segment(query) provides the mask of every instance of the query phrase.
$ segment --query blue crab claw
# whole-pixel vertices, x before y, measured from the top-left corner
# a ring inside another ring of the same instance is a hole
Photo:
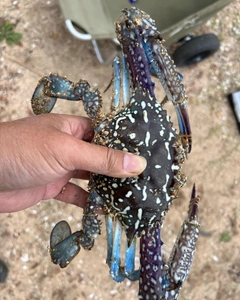
[[[52,262],[55,264],[59,264],[61,268],[65,268],[78,253],[79,253],[80,249],[79,239],[81,238],[82,234],[80,231],[76,232],[73,234],[71,234],[71,230],[67,222],[66,221],[62,221],[58,223],[57,223],[53,229],[51,233],[50,240],[50,251]]]
[[[38,115],[38,114],[49,113],[53,108],[56,102],[57,98],[59,98],[76,101],[80,100],[80,96],[75,93],[74,83],[68,80],[64,77],[62,77],[56,74],[51,74],[42,78],[41,78],[36,89],[35,90],[31,101],[33,112]]]
[[[57,98],[62,99],[73,101],[77,101],[82,100],[84,105],[85,110],[90,118],[94,118],[97,114],[101,106],[101,97],[99,94],[98,90],[92,92],[89,85],[86,80],[81,80],[75,84],[71,81],[57,74],[51,74],[42,78],[41,78],[35,90],[31,100],[31,103],[33,111],[36,115],[50,113],[54,106],[56,102]]]
[[[50,97],[46,95],[45,95],[44,91],[45,87],[45,81],[46,77],[45,77],[41,79],[33,94],[31,101],[32,108],[34,113],[37,115],[51,112],[57,100],[57,98]]]

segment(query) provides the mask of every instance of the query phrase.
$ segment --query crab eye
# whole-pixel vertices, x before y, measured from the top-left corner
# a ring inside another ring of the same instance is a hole
[[[133,22],[130,20],[126,20],[125,24],[128,29],[132,29],[134,26]]]

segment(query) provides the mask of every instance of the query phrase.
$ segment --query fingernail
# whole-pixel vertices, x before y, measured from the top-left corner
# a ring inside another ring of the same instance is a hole
[[[124,160],[123,164],[124,170],[130,173],[134,173],[139,174],[146,168],[147,163],[145,158],[144,157],[131,154],[130,155],[129,153],[124,155]]]

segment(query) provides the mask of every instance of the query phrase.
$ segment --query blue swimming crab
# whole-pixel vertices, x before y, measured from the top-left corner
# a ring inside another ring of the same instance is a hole
[[[115,281],[120,282],[127,278],[131,280],[139,280],[139,299],[177,299],[179,292],[189,272],[195,250],[199,232],[198,215],[198,204],[199,200],[193,187],[187,218],[184,222],[168,261],[162,259],[161,249],[162,243],[160,233],[164,217],[173,201],[178,195],[179,189],[185,185],[186,177],[181,172],[182,165],[191,149],[192,142],[190,125],[187,110],[186,97],[181,77],[177,72],[171,59],[163,45],[161,36],[150,16],[138,8],[124,9],[116,25],[116,33],[122,49],[122,57],[113,61],[114,76],[113,94],[110,114],[101,114],[102,98],[98,90],[92,91],[87,81],[81,80],[76,84],[56,74],[51,74],[41,79],[32,97],[32,106],[34,113],[38,114],[50,112],[58,98],[76,101],[81,100],[88,115],[93,121],[95,135],[92,142],[104,146],[134,153],[145,157],[147,161],[147,168],[137,177],[120,179],[93,173],[90,178],[89,185],[89,196],[84,211],[81,230],[72,234],[68,223],[64,221],[59,222],[53,229],[50,239],[50,250],[52,261],[65,268],[78,253],[81,245],[85,250],[93,247],[95,238],[100,234],[100,223],[95,212],[100,209],[104,210],[106,216],[107,236],[107,263],[110,268],[110,274]],[[175,130],[169,116],[163,106],[165,99],[161,105],[157,100],[154,92],[155,86],[151,78],[151,74],[158,77],[166,92],[167,99],[172,101],[176,109],[179,125],[179,135]],[[124,262],[123,266],[120,261],[121,239],[123,231],[127,238]],[[137,241],[140,238],[140,269],[135,269],[134,261]],[[123,89],[122,97],[120,96],[121,82]]]

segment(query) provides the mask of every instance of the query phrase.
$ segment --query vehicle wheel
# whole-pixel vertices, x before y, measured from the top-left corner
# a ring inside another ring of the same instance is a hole
[[[218,37],[214,34],[206,34],[199,36],[195,37],[181,45],[180,47],[176,49],[172,56],[176,65],[176,66],[181,67],[189,66],[197,63],[207,58],[217,51],[220,47],[220,43]]]
[[[0,261],[0,283],[4,282],[6,280],[8,273],[8,269],[5,263],[1,260]]]

